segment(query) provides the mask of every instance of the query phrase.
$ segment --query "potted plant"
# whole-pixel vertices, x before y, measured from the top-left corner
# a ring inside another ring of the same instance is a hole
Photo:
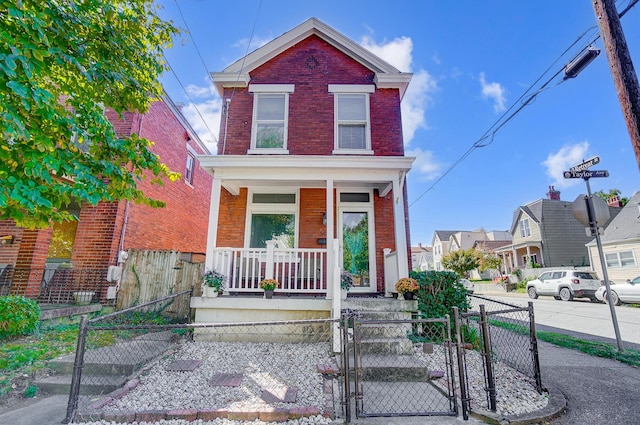
[[[353,280],[354,282],[353,276],[350,272],[346,271],[342,271],[341,276],[341,280],[340,284],[341,290],[341,299],[346,299],[347,297],[347,293],[352,286],[353,288]]]
[[[203,291],[203,296],[210,297],[217,297],[224,287],[224,283],[225,277],[224,275],[214,270],[209,270],[204,273],[203,278],[203,283],[202,287]]]
[[[414,294],[419,288],[418,282],[414,278],[405,277],[407,278],[402,278],[397,281],[396,286],[396,291],[400,294],[402,294],[405,300],[414,300]]]
[[[259,282],[259,287],[264,290],[265,294],[265,298],[270,299],[273,297],[274,290],[280,286],[278,285],[280,285],[278,281],[274,279],[265,279]]]

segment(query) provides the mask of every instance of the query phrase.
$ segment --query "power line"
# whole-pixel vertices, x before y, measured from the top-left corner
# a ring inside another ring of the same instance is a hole
[[[525,97],[532,89],[551,69],[564,56],[591,30],[598,27],[592,26],[586,30],[567,48],[560,55],[527,89],[489,128],[480,138],[476,141],[433,183],[414,200],[408,205],[411,207],[430,191],[476,149],[488,146],[493,143],[496,134],[521,111],[527,106],[533,102],[539,93],[547,89],[547,86],[564,70],[564,66],[552,76],[538,89],[524,101],[522,101]],[[600,38],[599,32],[585,45],[584,45],[575,57],[581,54]],[[640,0],[630,0],[629,4],[619,15],[620,18]],[[515,108],[519,101],[520,105],[513,113],[508,113]],[[555,85],[559,85],[566,80],[562,80]],[[483,141],[490,137],[488,142]]]

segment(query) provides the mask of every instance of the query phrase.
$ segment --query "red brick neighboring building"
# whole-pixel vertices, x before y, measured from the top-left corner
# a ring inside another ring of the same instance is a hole
[[[220,206],[211,210],[206,267],[217,269],[228,278],[227,291],[241,293],[260,292],[258,281],[272,276],[281,282],[280,292],[323,295],[330,299],[343,269],[356,277],[353,293],[389,293],[398,277],[408,275],[410,255],[405,178],[414,158],[404,156],[400,102],[413,75],[403,73],[317,19],[312,18],[220,71],[211,75],[224,104],[217,156],[200,157],[203,167],[213,175],[212,205]]]
[[[44,230],[30,230],[17,227],[13,221],[0,221],[0,236],[12,236],[11,243],[0,245],[0,273],[6,273],[10,270],[44,270],[45,266],[58,263],[71,263],[74,270],[95,270],[105,279],[107,266],[117,264],[119,251],[130,249],[171,250],[205,253],[212,177],[200,167],[197,156],[210,153],[172,101],[165,94],[162,99],[153,103],[147,113],[125,113],[121,120],[114,111],[108,109],[106,113],[120,136],[136,134],[153,142],[152,149],[170,169],[182,173],[184,177],[175,182],[165,181],[164,186],[150,185],[150,178],[139,181],[138,186],[148,196],[166,202],[166,208],[153,208],[127,201],[113,202],[101,202],[96,205],[77,205],[72,208],[79,218],[77,222],[57,224],[52,228]],[[42,272],[20,278],[14,277],[12,293],[23,294],[33,298],[38,297],[41,288]]]

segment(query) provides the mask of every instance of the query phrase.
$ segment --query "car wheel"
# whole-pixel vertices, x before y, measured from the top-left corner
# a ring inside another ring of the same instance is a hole
[[[566,287],[561,289],[559,295],[561,300],[564,301],[571,301],[573,298],[573,296],[570,290]]]
[[[532,299],[537,299],[538,297],[538,295],[534,287],[529,287],[527,290],[528,296]]]
[[[617,306],[621,305],[621,303],[619,297],[616,292],[612,290],[611,293],[611,300],[613,304],[613,305]],[[608,301],[608,298],[604,298],[607,299]]]

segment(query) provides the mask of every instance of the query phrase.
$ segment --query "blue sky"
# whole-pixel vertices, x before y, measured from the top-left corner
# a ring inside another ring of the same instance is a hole
[[[562,82],[562,75],[550,79],[591,42],[598,31],[591,1],[447,1],[425,0],[382,2],[351,0],[297,1],[249,0],[240,3],[197,0],[163,0],[161,16],[191,33],[182,35],[165,54],[172,69],[161,80],[172,100],[186,104],[183,111],[204,141],[213,141],[219,130],[220,99],[211,85],[206,73],[219,71],[249,52],[314,16],[383,58],[402,71],[415,73],[402,105],[405,152],[417,158],[408,179],[412,244],[431,244],[434,230],[508,230],[516,207],[544,197],[551,185],[561,192],[561,200],[572,201],[587,189],[582,179],[563,179],[561,172],[594,155],[601,157],[601,163],[592,168],[608,170],[611,177],[590,179],[592,191],[618,189],[628,198],[640,188],[638,168],[604,52],[576,78]],[[621,21],[636,70],[640,70],[640,4],[624,15]],[[504,115],[508,116],[549,79],[550,83],[495,134],[477,143]],[[630,0],[617,1],[619,12],[625,8]],[[481,145],[461,160],[474,144]],[[593,46],[602,49],[600,39]]]

